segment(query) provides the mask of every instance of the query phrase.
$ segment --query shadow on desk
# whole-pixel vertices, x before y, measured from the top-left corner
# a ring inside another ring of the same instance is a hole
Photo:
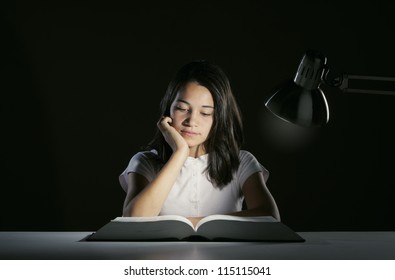
[[[82,260],[87,259],[98,260],[103,259],[108,260],[115,259],[119,260],[126,259],[163,259],[176,260],[174,259],[231,260],[245,259],[296,260],[395,260],[395,232],[298,232],[307,242],[214,242],[192,241],[142,242],[97,242],[93,241],[85,242],[85,238],[91,234],[90,232],[0,232],[0,259],[49,260]]]

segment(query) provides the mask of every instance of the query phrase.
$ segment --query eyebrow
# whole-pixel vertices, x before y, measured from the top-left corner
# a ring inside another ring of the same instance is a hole
[[[192,105],[190,103],[182,99],[178,99],[177,101],[176,99],[176,102],[180,102],[184,103],[188,105]],[[210,108],[214,109],[214,106],[207,105],[203,105],[200,107],[206,108]]]

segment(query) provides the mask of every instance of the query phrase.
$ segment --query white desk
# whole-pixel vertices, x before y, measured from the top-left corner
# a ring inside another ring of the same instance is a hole
[[[79,260],[86,259],[120,259],[204,259],[264,259],[281,260],[285,259],[296,260],[314,260],[337,259],[341,260],[352,259],[360,260],[365,259],[388,259],[395,260],[395,232],[299,232],[301,236],[307,240],[303,243],[245,242],[93,242],[81,241],[91,232],[0,232],[0,259],[53,259],[64,260],[75,259]]]

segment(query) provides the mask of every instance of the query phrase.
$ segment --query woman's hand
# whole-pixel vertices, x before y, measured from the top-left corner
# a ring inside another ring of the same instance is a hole
[[[188,154],[189,154],[189,149],[188,145],[186,141],[176,129],[171,126],[172,120],[170,117],[164,116],[158,121],[157,125],[159,129],[164,137],[166,141],[170,146],[172,148],[173,152],[179,151],[183,151]]]
[[[161,169],[154,179],[150,183],[146,178],[145,180],[133,173],[134,172],[129,173],[128,189],[135,190],[139,192],[130,194],[128,200],[124,203],[125,205],[124,210],[125,216],[134,216],[138,217],[147,216],[158,216],[169,193],[173,187],[187,158],[189,155],[189,148],[187,142],[177,130],[171,126],[172,120],[170,117],[163,117],[158,121],[157,125],[162,134],[167,142],[173,150],[173,154],[171,156]]]
[[[204,217],[187,217],[188,220],[192,222],[193,226],[196,227],[196,224]]]

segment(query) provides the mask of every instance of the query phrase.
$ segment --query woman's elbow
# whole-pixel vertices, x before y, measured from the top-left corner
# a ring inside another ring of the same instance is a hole
[[[126,216],[135,217],[145,217],[158,216],[160,212],[160,208],[159,210],[155,209],[157,208],[151,207],[145,204],[141,205],[138,204],[140,203],[133,203],[133,200],[132,203],[129,204],[128,207],[124,208],[123,214]]]

